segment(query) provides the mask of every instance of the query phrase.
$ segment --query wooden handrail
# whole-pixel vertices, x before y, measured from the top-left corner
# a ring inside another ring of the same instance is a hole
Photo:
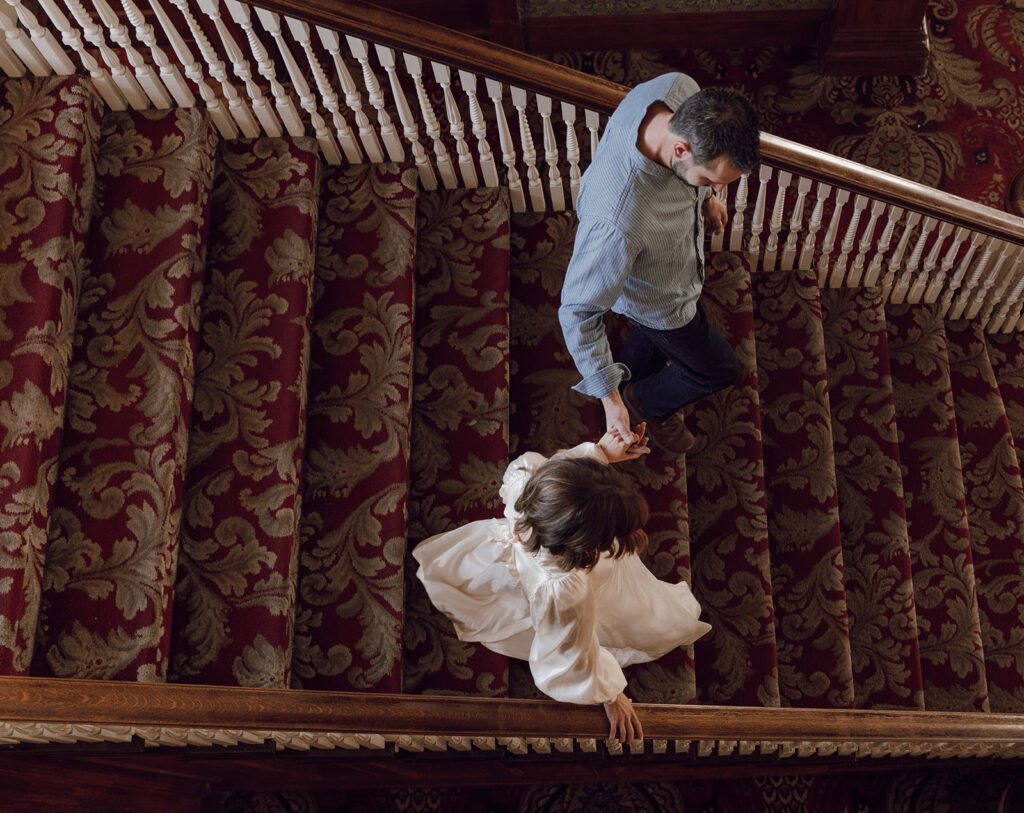
[[[441,26],[358,0],[259,0],[250,4],[262,7],[318,25],[444,63],[451,67],[468,70],[546,95],[554,94],[566,101],[572,101],[603,113],[612,112],[628,89],[616,83],[586,74],[522,52],[445,28]]]
[[[861,194],[931,216],[935,216],[1018,245],[1024,245],[1024,218],[955,196],[941,190],[899,177],[762,131],[760,140],[762,155],[766,162],[779,169],[845,188],[857,194]]]
[[[20,677],[0,678],[0,722],[66,723],[88,725],[126,725],[379,734],[601,738],[607,736],[607,722],[600,707],[574,706],[547,701],[354,693]],[[1024,715],[1011,714],[657,705],[636,704],[648,739],[719,740],[723,739],[770,740],[930,742],[1024,745]]]
[[[491,42],[455,32],[438,25],[357,0],[259,0],[254,4],[307,21],[490,77],[607,114],[613,111],[629,88]],[[915,211],[973,229],[1017,245],[1024,245],[1024,219],[767,133],[761,133],[761,153],[767,164]]]

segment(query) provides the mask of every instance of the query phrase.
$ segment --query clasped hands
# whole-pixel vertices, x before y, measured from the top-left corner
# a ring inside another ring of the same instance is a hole
[[[646,423],[642,422],[633,427],[632,433],[625,439],[617,429],[609,429],[596,444],[602,451],[611,464],[625,460],[632,460],[651,452],[646,434]]]

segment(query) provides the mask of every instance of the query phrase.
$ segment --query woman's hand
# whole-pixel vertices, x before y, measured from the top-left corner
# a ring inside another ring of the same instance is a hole
[[[617,739],[623,743],[644,739],[641,723],[630,699],[620,692],[615,699],[603,705],[607,716],[610,722],[610,728],[609,739]]]
[[[651,450],[648,446],[648,440],[645,434],[647,424],[642,422],[633,428],[637,441],[632,444],[623,439],[620,433],[616,431],[608,431],[596,444],[602,451],[610,463],[614,463],[622,461],[635,459],[645,454],[649,454]]]

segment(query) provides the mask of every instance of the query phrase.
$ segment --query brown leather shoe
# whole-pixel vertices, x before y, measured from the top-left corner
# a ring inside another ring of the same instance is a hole
[[[695,437],[686,426],[681,410],[661,420],[650,417],[641,410],[633,392],[633,384],[629,382],[622,391],[622,398],[628,410],[636,420],[646,422],[649,439],[654,446],[671,455],[681,455],[692,449],[695,444]]]

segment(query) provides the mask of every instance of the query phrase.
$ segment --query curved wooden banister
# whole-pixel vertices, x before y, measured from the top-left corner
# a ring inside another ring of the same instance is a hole
[[[611,81],[588,75],[492,42],[456,32],[438,25],[357,0],[260,0],[250,5],[262,7],[318,25],[442,62],[447,65],[511,83],[529,90],[571,101],[604,113],[612,112],[628,89]]]
[[[254,4],[317,24],[487,76],[607,114],[614,110],[629,88],[494,43],[452,31],[443,27],[358,0],[259,0]],[[761,152],[766,163],[775,167],[928,215],[937,217],[1019,245],[1024,245],[1024,219],[818,150],[768,133],[761,133]]]
[[[830,184],[841,186],[851,191],[929,215],[938,216],[959,226],[964,226],[1024,246],[1024,219],[1008,213],[952,195],[941,190],[930,187],[767,133],[762,132],[760,141],[763,158],[774,167]]]
[[[491,736],[601,738],[607,736],[607,721],[600,707],[575,706],[547,701],[354,693],[21,677],[0,678],[0,722],[157,726],[453,736]],[[656,705],[636,704],[648,739],[832,741],[837,742],[937,742],[966,744],[1024,745],[1024,715],[1010,714]]]

